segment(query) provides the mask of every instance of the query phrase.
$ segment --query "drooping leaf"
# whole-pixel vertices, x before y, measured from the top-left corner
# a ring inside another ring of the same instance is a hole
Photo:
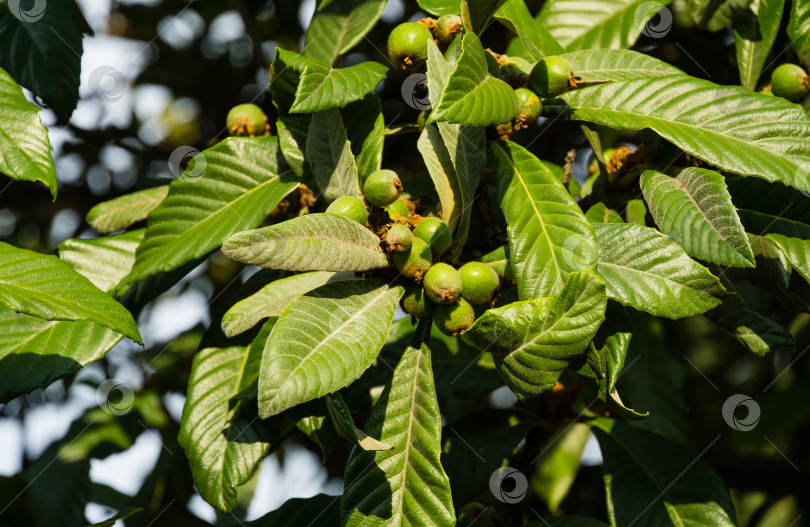
[[[376,88],[386,75],[387,69],[384,65],[371,61],[358,64],[345,68],[334,69],[324,62],[316,59],[305,57],[289,50],[277,49],[277,60],[299,75],[295,97],[289,108],[289,113],[310,113],[335,108],[341,108],[354,101],[359,100]],[[277,65],[277,71],[281,71]]]
[[[793,268],[810,283],[810,240],[786,236],[776,233],[771,233],[766,236],[778,245]]]
[[[345,217],[331,214],[318,213],[298,217],[276,225],[237,233],[228,238],[222,248],[223,254],[237,261],[268,268],[295,271],[365,271],[388,266],[388,259],[380,247],[380,240],[368,229]]]
[[[376,278],[327,284],[307,293],[288,306],[279,318],[268,340],[263,357],[259,381],[259,414],[265,418],[304,402],[320,397],[344,387],[359,377],[379,353],[396,310],[397,304],[404,291],[403,287],[390,287]]]
[[[219,247],[231,234],[257,226],[285,196],[300,184],[291,178],[291,173],[283,163],[275,136],[255,138],[229,138],[195,156],[196,165],[171,183],[168,195],[159,206],[149,213],[145,237],[136,254],[136,261],[124,284],[130,284],[160,272],[174,269]]]
[[[494,13],[503,5],[506,0],[461,0],[461,16],[464,26],[467,31],[479,34],[486,28]]]
[[[735,511],[729,493],[722,480],[701,458],[715,443],[711,443],[700,453],[686,451],[665,438],[610,419],[600,418],[591,422],[592,428],[600,444],[604,460],[603,469],[609,503],[608,507],[615,519],[616,525],[627,525],[638,521],[640,525],[669,525],[673,523],[698,526],[730,527],[736,525]]]
[[[496,174],[500,203],[508,225],[512,268],[517,281],[520,298],[527,299],[553,295],[561,290],[568,274],[580,270],[593,269],[596,262],[597,252],[596,240],[592,225],[588,222],[569,193],[556,177],[532,154],[517,144],[507,141],[491,145],[496,161]]]
[[[306,158],[321,192],[320,195],[329,203],[342,196],[362,196],[359,184],[357,167],[340,113],[336,108],[312,114],[306,142]]]
[[[0,99],[4,100],[0,113],[0,172],[16,180],[31,181],[41,181],[49,188],[55,200],[57,191],[57,182],[53,160],[51,156],[51,146],[46,129],[41,122],[39,108],[28,102],[22,90],[11,76],[0,68]],[[0,6],[0,14],[4,10]],[[12,16],[6,13],[6,17]]]
[[[495,13],[495,18],[517,35],[526,52],[526,59],[536,62],[547,56],[563,54],[563,48],[549,32],[545,25],[539,22],[532,17],[524,0],[509,0]]]
[[[733,336],[746,348],[756,355],[761,357],[774,350],[781,349],[795,349],[795,341],[788,330],[774,321],[752,310],[723,304],[717,308],[708,312],[707,317]]]
[[[305,151],[307,136],[311,119],[311,115],[280,115],[276,122],[279,144],[280,149],[285,160],[297,176],[301,177],[308,173],[309,168],[306,164]]]
[[[349,104],[341,110],[342,117],[355,159],[359,179],[362,184],[371,173],[381,168],[385,127],[380,98],[374,95],[368,95],[362,100]]]
[[[120,234],[88,240],[75,238],[69,239],[58,246],[59,258],[67,263],[82,275],[86,277],[97,287],[106,292],[112,291],[129,272],[135,260],[135,253],[144,236],[145,228]]]
[[[599,246],[598,274],[606,281],[608,297],[628,306],[658,316],[676,319],[702,313],[720,304],[720,300],[714,296],[725,292],[718,280],[707,269],[691,259],[680,246],[654,229],[631,224],[611,224],[594,224]]]
[[[793,48],[801,62],[806,67],[810,67],[810,3],[806,0],[794,0],[791,4],[791,9],[788,27],[787,28],[787,34]]]
[[[304,48],[306,55],[322,61],[328,64],[333,64],[337,58],[359,43],[363,38],[376,24],[386,5],[386,0],[332,0],[326,5],[322,5],[315,13],[307,30]]]
[[[460,15],[460,1],[452,0],[416,0],[419,6],[426,11],[434,15],[440,16],[450,14]]]
[[[255,520],[245,523],[245,527],[333,527],[339,524],[340,506],[340,496],[332,496],[324,494],[319,494],[310,498],[294,498],[287,501],[279,508]]]
[[[169,193],[169,185],[163,185],[124,195],[98,204],[91,208],[86,217],[87,223],[100,233],[107,234],[127,227],[139,221],[145,220],[150,212],[159,206]]]
[[[647,24],[670,0],[557,0],[545,3],[538,17],[538,22],[546,27],[552,36],[568,51],[599,48],[629,48],[635,43]],[[668,27],[656,28],[657,32],[667,30]],[[668,23],[672,25],[671,15]]]
[[[377,440],[356,427],[352,418],[350,409],[343,399],[339,392],[325,395],[327,409],[333,424],[337,432],[340,436],[353,442],[364,450],[372,451],[387,450],[391,450],[393,445]]]
[[[80,72],[83,47],[83,34],[75,13],[69,0],[50,0],[46,2],[33,4],[18,1],[14,6],[9,1],[0,7],[0,32],[3,36],[4,45],[0,49],[0,67],[6,70],[14,79],[40,97],[64,122],[69,119],[79,99]]]
[[[777,35],[782,17],[785,0],[751,0],[749,9],[733,24],[738,69],[740,74],[741,85],[751,90],[756,89],[760,75]]]
[[[345,485],[341,506],[342,526],[429,525],[440,527],[451,527],[456,524],[449,481],[440,463],[441,418],[435,394],[430,351],[425,343],[416,342],[405,350],[391,380],[375,405],[365,427],[366,433],[394,446],[392,450],[371,452],[355,447],[347,463],[344,479]]]
[[[544,101],[544,109],[555,115],[567,112],[569,117],[593,122],[619,129],[652,129],[688,153],[724,170],[737,174],[782,182],[800,189],[810,190],[807,174],[810,163],[810,119],[801,108],[782,99],[751,92],[743,88],[719,86],[710,82],[683,75],[668,76],[615,82],[570,91],[558,98]]]
[[[122,335],[109,330],[96,323],[88,321],[50,321],[18,313],[4,306],[0,310],[0,367],[4,380],[0,385],[0,404],[41,387],[45,387],[57,379],[73,373],[82,367],[103,357],[109,349],[122,339]]]
[[[655,77],[682,74],[679,69],[665,62],[635,51],[627,50],[598,49],[569,52],[561,55],[571,64],[576,76],[581,77],[583,83],[610,81],[622,81],[641,78]]]
[[[567,495],[579,470],[583,451],[590,434],[590,428],[585,423],[571,423],[571,425],[558,430],[548,441],[539,458],[535,463],[535,472],[532,478],[533,488],[548,505],[550,511],[555,512],[559,510],[560,505]]]
[[[665,173],[646,169],[640,180],[645,199],[650,207],[650,211],[660,230],[681,245],[690,256],[725,266],[754,267],[754,258],[746,234],[738,217],[722,176],[715,171],[699,168],[671,168]]]
[[[239,391],[249,348],[236,346],[227,348],[205,348],[195,355],[188,385],[188,391],[181,421],[181,427],[178,440],[188,455],[196,488],[207,502],[226,512],[232,510],[237,502],[236,488],[247,482],[268,450],[270,445],[246,414],[242,414],[242,402],[232,407],[231,400]]]
[[[142,344],[141,338],[131,314],[122,306],[59,258],[22,249],[0,242],[0,303],[18,312],[48,320],[85,321],[95,322]]]
[[[582,354],[595,335],[604,318],[606,305],[605,284],[591,271],[581,271],[569,274],[564,287],[557,295],[513,303],[503,307],[486,311],[463,336],[464,340],[481,350],[486,350],[492,353],[499,371],[507,384],[518,397],[523,398],[539,395],[554,386],[562,372],[573,358]]]
[[[689,0],[688,3],[689,12],[692,18],[700,27],[709,31],[719,31],[729,26],[735,21],[744,16],[748,7],[752,0]]]
[[[466,33],[463,38],[462,52],[444,88],[438,97],[428,120],[429,122],[446,121],[477,126],[483,126],[508,122],[517,114],[518,104],[512,88],[503,81],[489,75],[483,48],[477,36],[472,33]]]

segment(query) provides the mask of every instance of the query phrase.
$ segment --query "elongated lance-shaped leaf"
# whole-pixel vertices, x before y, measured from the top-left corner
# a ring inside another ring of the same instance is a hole
[[[164,185],[131,193],[96,205],[87,213],[86,220],[98,233],[106,234],[126,228],[139,221],[145,220],[150,212],[159,206],[169,193],[169,185]]]
[[[735,21],[743,17],[747,11],[752,0],[688,0],[687,4],[689,12],[692,18],[700,27],[709,31],[718,31],[726,28]]]
[[[350,273],[339,273],[319,271],[300,274],[276,280],[265,286],[254,294],[234,304],[225,314],[222,319],[221,326],[226,336],[231,337],[244,332],[253,327],[262,319],[270,317],[278,317],[289,304],[304,294],[331,281],[342,279],[350,279],[354,276]]]
[[[562,47],[549,32],[545,25],[537,21],[532,17],[524,0],[509,0],[495,13],[495,18],[516,34],[522,43],[528,55],[526,58],[536,62],[547,56],[558,55],[564,52]]]
[[[312,116],[308,115],[280,115],[276,122],[276,126],[280,149],[285,160],[297,176],[301,177],[309,173],[309,167],[305,163],[305,150],[308,131]]]
[[[0,303],[18,312],[48,320],[92,321],[130,338],[137,343],[143,344],[132,315],[122,306],[59,258],[22,249],[0,242]]]
[[[393,445],[379,441],[372,437],[366,434],[355,426],[349,407],[338,392],[325,395],[327,409],[335,429],[340,436],[353,442],[364,450],[374,451],[383,450],[391,450]]]
[[[663,36],[670,28],[672,23],[671,16],[664,18],[657,24],[646,25],[670,0],[558,0],[545,3],[537,19],[563,47],[566,51],[600,48],[630,48],[644,31],[652,36]]]
[[[504,123],[514,118],[518,110],[518,104],[512,88],[503,81],[489,75],[483,48],[477,36],[471,32],[463,35],[462,52],[453,71],[450,75],[444,88],[438,97],[428,120],[430,122],[443,121],[480,126]]]
[[[506,0],[461,0],[461,16],[465,29],[469,32],[480,34],[486,28],[494,13],[504,4]]]
[[[791,9],[789,23],[787,29],[787,33],[794,51],[795,51],[801,62],[806,67],[810,67],[810,3],[806,0],[796,0],[791,3]]]
[[[0,306],[0,369],[3,373],[3,381],[0,385],[0,404],[4,404],[16,397],[47,386],[58,379],[73,373],[82,367],[103,357],[107,351],[123,338],[121,334],[109,330],[96,323],[88,321],[51,321],[14,312],[11,308]]]
[[[294,52],[278,48],[276,58],[293,71],[298,72],[299,77],[294,100],[289,108],[289,113],[310,113],[335,108],[341,108],[354,101],[359,100],[376,88],[386,75],[387,69],[384,65],[371,61],[358,64],[345,68],[334,69],[321,60],[305,57]]]
[[[31,181],[41,181],[49,188],[55,200],[57,191],[57,182],[53,160],[51,156],[51,146],[46,129],[41,121],[39,108],[28,102],[21,88],[7,72],[0,68],[0,99],[4,100],[0,113],[0,172],[16,180]],[[6,18],[12,18],[10,13],[6,13]]]
[[[341,504],[342,526],[429,525],[439,527],[449,527],[456,525],[449,480],[440,463],[441,441],[441,418],[436,397],[431,361],[431,352],[421,336],[429,331],[431,321],[428,316],[417,329],[415,341],[406,348],[390,382],[375,405],[365,426],[366,433],[392,445],[393,450],[370,452],[355,446],[347,464],[344,477],[345,488]]]
[[[174,269],[219,247],[230,234],[257,226],[285,196],[298,186],[284,163],[275,137],[230,138],[194,157],[196,164],[171,183],[169,194],[161,204],[149,214],[145,237],[137,252],[135,265],[123,284],[130,284],[160,272]]]
[[[751,90],[755,90],[761,73],[779,30],[784,8],[785,0],[752,0],[748,9],[733,25],[738,68],[740,76],[741,85]]]
[[[427,43],[427,72],[428,94],[431,103],[434,107],[440,102],[440,98],[445,88],[454,69],[454,64],[448,61],[438,48],[434,41],[430,40]]]
[[[243,368],[250,348],[242,347],[208,348],[199,351],[194,357],[178,440],[188,455],[196,488],[206,501],[222,511],[231,511],[237,502],[237,487],[247,482],[268,450],[270,445],[247,415],[242,414],[241,403],[232,406],[231,399],[238,393],[244,372]]]
[[[725,266],[754,267],[754,256],[725,184],[724,178],[716,172],[700,168],[673,168],[664,173],[653,170],[645,170],[640,180],[645,199],[649,205],[651,213],[661,231],[680,244],[690,256]]]
[[[454,233],[451,258],[455,258],[463,248],[468,235],[475,189],[478,185],[485,162],[485,137],[483,128],[444,123],[434,123],[425,127],[417,143],[417,147],[422,155],[440,199],[443,219]]]
[[[306,158],[321,192],[321,196],[329,203],[341,196],[362,196],[359,184],[357,167],[340,113],[336,108],[312,114],[306,144]]]
[[[599,244],[598,274],[606,281],[608,297],[628,306],[659,316],[675,319],[700,314],[720,304],[720,300],[715,296],[723,293],[724,289],[716,278],[705,268],[690,258],[679,245],[654,229],[631,224],[609,224],[594,224]]]
[[[319,213],[298,217],[273,226],[238,233],[228,238],[222,248],[223,253],[230,258],[245,263],[273,269],[296,271],[365,271],[389,266],[388,259],[380,247],[380,240],[369,230],[353,220],[337,215]]]
[[[682,73],[679,69],[665,62],[635,51],[627,50],[596,49],[576,51],[560,55],[572,65],[575,75],[581,78],[583,83],[610,81],[621,81],[642,78],[676,75]]]
[[[385,8],[386,0],[332,0],[327,4],[322,6],[315,12],[307,30],[304,48],[306,55],[323,61],[328,64],[333,64],[338,57],[359,43],[362,39],[374,26]]]
[[[810,190],[810,180],[806,177],[810,169],[810,119],[801,108],[782,99],[755,93],[740,87],[726,87],[683,75],[674,75],[609,83],[571,91],[556,99],[544,101],[544,111],[557,115],[566,111],[571,118],[594,122],[618,129],[634,129],[651,128],[686,152],[724,170],[737,174],[762,178],[771,181],[780,181],[800,189]]]
[[[569,273],[594,268],[597,257],[597,245],[593,226],[588,222],[571,196],[561,183],[535,156],[519,145],[508,141],[491,145],[496,161],[496,174],[500,203],[508,225],[512,267],[517,281],[520,299],[550,296],[560,291]]]
[[[376,279],[327,284],[308,293],[295,301],[286,308],[276,323],[265,348],[259,379],[259,414],[265,418],[304,402],[323,396],[347,386],[362,374],[378,354],[384,342],[399,300],[404,292],[402,287],[391,287]]]
[[[522,399],[538,395],[553,387],[571,360],[584,352],[604,319],[606,306],[605,283],[592,271],[580,271],[569,275],[564,288],[557,295],[512,303],[500,308],[487,310],[463,336],[465,341],[483,351],[491,352],[501,377],[517,396]]]
[[[121,234],[88,240],[73,238],[65,241],[59,245],[59,258],[67,263],[82,275],[86,277],[97,287],[106,292],[113,290],[130,271],[135,259],[135,253],[144,236],[145,228]]]
[[[341,113],[346,130],[348,139],[351,144],[351,150],[354,155],[361,187],[367,177],[373,172],[381,168],[384,141],[385,127],[380,98],[375,95],[367,95],[364,99],[350,104],[342,109]]]
[[[608,499],[608,507],[616,525],[687,525],[697,527],[731,527],[736,525],[734,506],[728,491],[720,477],[701,458],[714,443],[707,444],[702,453],[687,451],[664,437],[624,423],[599,417],[590,423],[602,449],[604,460],[603,470]]]
[[[717,308],[706,313],[707,317],[739,341],[741,345],[756,355],[761,357],[774,350],[781,349],[795,350],[795,340],[789,331],[781,325],[757,312],[740,307],[723,304]]]

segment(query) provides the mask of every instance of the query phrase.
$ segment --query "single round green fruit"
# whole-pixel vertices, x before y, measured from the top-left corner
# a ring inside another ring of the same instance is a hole
[[[438,18],[436,25],[436,35],[439,40],[445,44],[449,44],[455,37],[462,32],[463,26],[461,17],[457,15],[443,15]]]
[[[416,284],[412,284],[407,289],[401,301],[401,305],[404,312],[414,317],[419,318],[431,314],[434,310],[435,305],[426,295],[423,288]]]
[[[424,279],[424,288],[428,298],[439,304],[446,304],[455,303],[460,300],[462,292],[462,280],[458,271],[450,265],[445,263],[436,263],[426,273]]]
[[[795,101],[807,94],[808,90],[808,82],[807,73],[800,66],[793,64],[782,64],[775,69],[772,75],[771,80],[772,91],[774,95],[785,98],[790,101]]]
[[[406,217],[409,215],[409,211],[407,203],[401,198],[400,198],[383,208],[388,212],[389,216],[393,221],[400,217]]]
[[[422,280],[425,274],[432,265],[432,253],[427,243],[420,239],[414,237],[410,249],[402,252],[394,253],[393,258],[396,268],[406,277],[412,279],[418,282]]]
[[[516,119],[516,121],[524,125],[529,122],[532,122],[538,119],[542,110],[542,103],[539,97],[535,93],[528,89],[524,88],[519,88],[514,91],[519,103],[519,110]]]
[[[475,314],[472,305],[462,298],[459,303],[449,304],[440,304],[435,307],[433,320],[438,329],[443,333],[449,336],[456,336],[462,333],[471,327],[475,320]]]
[[[386,235],[386,243],[390,249],[396,252],[402,252],[408,250],[412,246],[413,235],[410,229],[406,225],[398,224],[394,224],[389,229]]]
[[[368,176],[364,183],[363,192],[366,199],[370,204],[375,206],[384,207],[392,203],[398,199],[404,189],[398,176],[394,171],[383,169],[374,172]]]
[[[263,135],[267,128],[267,117],[259,107],[253,104],[240,104],[232,108],[227,115],[226,122],[227,127],[231,135],[236,136],[256,136]]]
[[[446,251],[452,244],[452,235],[446,224],[440,219],[436,217],[426,217],[419,223],[414,231],[414,235],[428,243],[432,251],[435,255],[439,255]]]
[[[530,75],[530,85],[533,91],[540,97],[555,97],[569,90],[571,86],[570,82],[573,77],[573,69],[570,63],[566,59],[556,56],[550,56],[538,62],[534,67]]]
[[[394,64],[403,69],[416,68],[427,60],[427,52],[428,40],[433,40],[433,37],[429,29],[423,25],[416,22],[405,22],[395,27],[390,34],[388,40],[388,51],[390,59]]]
[[[367,222],[368,212],[364,203],[360,198],[353,196],[342,196],[333,201],[326,210],[326,213],[343,216],[358,222],[363,225]]]
[[[458,270],[462,283],[462,294],[464,298],[472,304],[490,304],[500,284],[499,278],[496,272],[488,265],[480,262],[468,262]]]

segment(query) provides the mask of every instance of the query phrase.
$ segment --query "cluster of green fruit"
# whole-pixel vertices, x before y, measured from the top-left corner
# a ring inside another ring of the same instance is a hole
[[[795,64],[786,63],[779,66],[773,71],[771,79],[771,90],[774,95],[785,98],[790,101],[795,101],[805,96],[810,90],[810,82],[807,74],[804,69]]]

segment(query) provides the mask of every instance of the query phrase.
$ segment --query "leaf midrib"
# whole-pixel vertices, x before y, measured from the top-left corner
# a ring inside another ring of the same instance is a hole
[[[398,508],[399,509],[398,522],[401,526],[404,507],[404,497],[407,485],[407,476],[411,445],[411,440],[413,433],[413,426],[415,419],[415,414],[414,409],[416,402],[416,395],[418,387],[418,380],[420,373],[420,365],[423,355],[424,343],[417,351],[418,355],[416,361],[412,382],[411,399],[411,404],[409,408],[409,417],[407,433],[406,434],[402,474],[403,482],[401,490],[398,499]]]

